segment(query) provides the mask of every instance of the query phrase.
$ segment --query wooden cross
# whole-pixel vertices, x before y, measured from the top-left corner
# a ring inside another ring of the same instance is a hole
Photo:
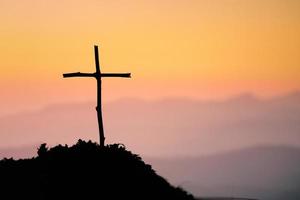
[[[95,58],[96,72],[94,73],[80,73],[82,72],[69,73],[63,74],[64,79],[65,78],[76,77],[92,77],[96,79],[97,81],[97,106],[96,108],[98,121],[100,145],[102,147],[104,147],[105,141],[103,123],[102,116],[102,112],[101,87],[101,81],[102,77],[114,77],[131,78],[131,73],[101,73],[99,61],[98,46],[94,45]]]

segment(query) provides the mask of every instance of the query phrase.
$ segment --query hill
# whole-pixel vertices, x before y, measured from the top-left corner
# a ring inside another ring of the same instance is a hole
[[[157,173],[163,176],[173,185],[179,185],[196,196],[203,197],[236,197],[244,197],[261,199],[266,200],[279,200],[283,199],[290,200],[299,200],[300,194],[298,187],[300,183],[300,148],[285,146],[258,146],[247,148],[230,151],[207,156],[179,157],[165,157],[161,158],[155,157],[142,157],[146,163],[150,163]],[[26,147],[18,149],[0,149],[1,154],[3,150],[3,155],[13,155],[17,156],[21,155],[29,155],[28,150],[32,151],[35,147]],[[211,200],[216,198],[207,198]]]
[[[38,156],[30,159],[25,159],[15,160],[6,158],[0,161],[0,173],[1,181],[0,186],[1,190],[0,199],[45,199],[49,200],[58,199],[152,199],[193,200],[193,196],[189,194],[180,188],[173,187],[163,178],[155,173],[151,166],[144,163],[140,157],[126,150],[124,146],[119,144],[109,145],[102,148],[95,143],[79,140],[77,144],[71,147],[59,145],[50,149],[46,148],[46,144],[42,144],[38,150]]]

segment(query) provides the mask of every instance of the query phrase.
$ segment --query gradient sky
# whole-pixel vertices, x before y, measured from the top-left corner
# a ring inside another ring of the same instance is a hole
[[[86,101],[95,99],[95,80],[73,79],[64,80],[61,73],[77,71],[88,72],[94,70],[93,44],[99,44],[102,71],[121,72],[131,72],[134,77],[130,80],[124,79],[104,80],[104,102],[120,98],[131,98],[158,99],[171,96],[203,99],[218,99],[247,92],[264,97],[279,95],[300,89],[300,1],[294,0],[113,0],[0,0],[0,92],[0,115],[7,113],[20,111],[58,102]]]

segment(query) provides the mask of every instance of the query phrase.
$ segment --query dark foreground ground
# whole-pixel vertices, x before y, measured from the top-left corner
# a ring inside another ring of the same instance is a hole
[[[196,200],[258,200],[256,199],[251,199],[245,198],[241,198],[227,197],[209,197],[207,198],[196,198]]]
[[[126,150],[124,146],[116,144],[107,146],[100,148],[97,144],[90,142],[85,142],[80,140],[76,145],[70,147],[59,145],[53,148],[48,149],[45,144],[41,145],[38,151],[38,156],[30,159],[23,159],[19,160],[9,159],[4,159],[0,161],[0,199],[25,199],[38,200],[45,199],[49,200],[64,199],[145,199],[194,200],[193,196],[182,189],[171,185],[163,178],[155,173],[151,166],[144,163],[140,157]]]

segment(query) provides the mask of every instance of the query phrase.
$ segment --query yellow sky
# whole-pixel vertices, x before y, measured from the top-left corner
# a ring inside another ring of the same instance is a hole
[[[59,102],[93,100],[95,96],[95,84],[93,80],[75,79],[62,80],[62,73],[76,71],[88,72],[94,70],[93,44],[100,44],[100,59],[102,71],[123,72],[131,72],[133,76],[132,80],[105,80],[104,87],[105,101],[124,97],[161,98],[172,96],[199,98],[221,98],[245,92],[250,92],[260,96],[278,95],[300,89],[300,1],[296,0],[113,0],[0,0],[0,88],[1,94],[0,107],[3,112],[22,109]]]

